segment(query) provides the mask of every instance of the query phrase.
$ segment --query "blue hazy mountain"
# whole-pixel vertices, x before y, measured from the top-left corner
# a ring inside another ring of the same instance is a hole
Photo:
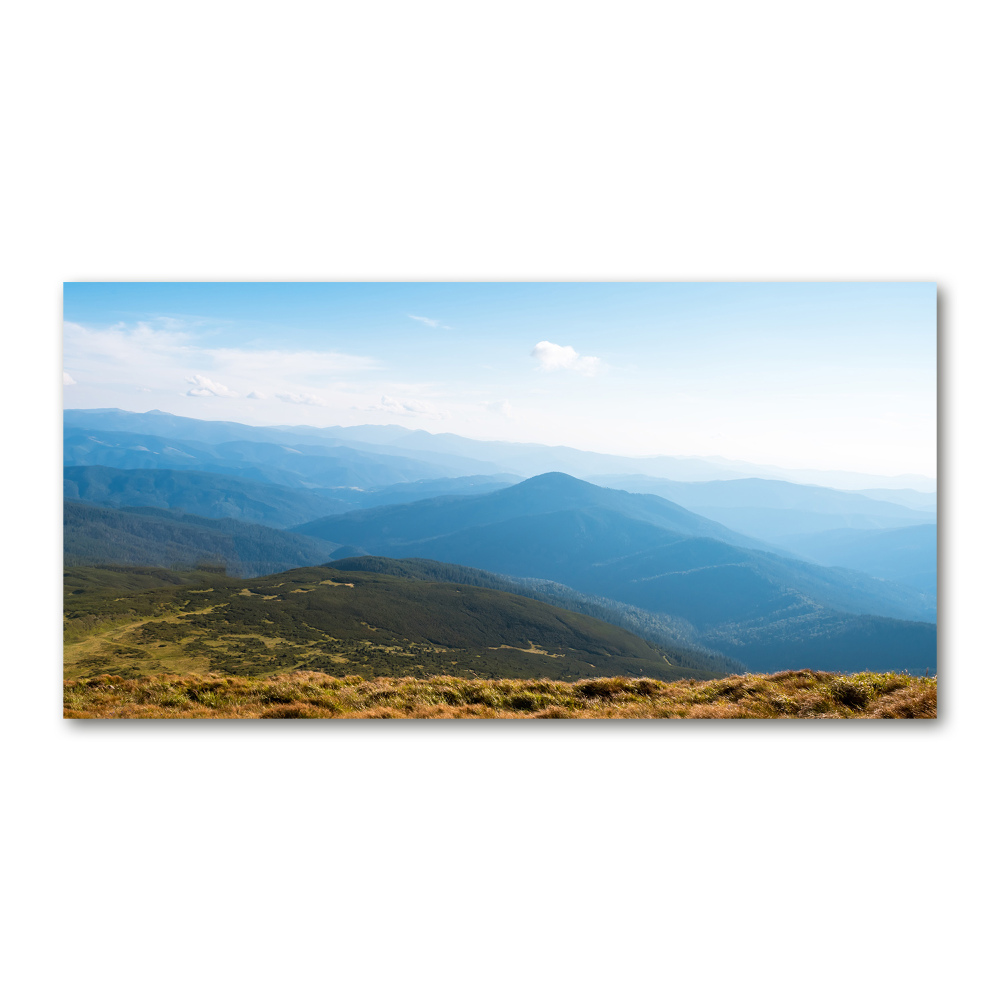
[[[662,496],[732,529],[786,548],[785,539],[790,536],[842,528],[880,529],[934,522],[934,510],[918,510],[911,506],[871,497],[859,492],[757,478],[703,482],[681,482],[642,476],[601,476],[590,479],[599,485]],[[884,490],[881,495],[891,495],[897,491]],[[908,495],[914,491],[898,491]]]
[[[658,456],[640,457],[609,455],[566,447],[496,441],[477,441],[446,433],[433,433],[396,426],[363,425],[329,428],[323,431],[344,440],[396,449],[418,448],[425,454],[438,453],[490,461],[522,476],[533,476],[549,471],[559,471],[582,478],[604,475],[636,474],[685,481],[702,481],[756,477],[848,489],[888,488],[893,489],[934,490],[934,480],[918,475],[883,476],[852,472],[781,468],[728,459],[719,456],[697,457]]]
[[[441,497],[408,504],[337,514],[295,527],[298,532],[378,554],[402,558],[418,556],[515,575],[553,579],[575,588],[627,600],[606,590],[618,571],[641,579],[646,590],[655,589],[651,581],[666,572],[702,570],[712,566],[754,565],[756,575],[793,587],[825,605],[844,611],[933,620],[933,602],[905,587],[870,579],[861,573],[814,566],[784,554],[766,550],[766,543],[740,534],[663,498],[600,487],[560,473],[548,473],[480,497]],[[702,586],[696,603],[709,607],[712,595]],[[716,595],[719,608],[724,606],[729,589]]]
[[[937,491],[920,491],[909,489],[863,489],[855,491],[872,499],[888,501],[922,511],[936,513],[937,507]]]
[[[358,554],[437,560],[520,578],[533,578],[537,586],[565,587],[616,607],[681,637],[765,671],[797,665],[835,669],[934,669],[936,637],[930,531],[894,537],[896,529],[934,529],[926,496],[891,489],[837,490],[764,478],[738,479],[703,459],[636,460],[566,449],[488,442],[384,426],[344,428],[254,427],[150,412],[67,411],[65,447],[67,493],[84,501],[67,507],[67,560],[163,565],[225,562],[236,573],[263,573]],[[588,477],[610,476],[642,493],[610,489],[549,469],[560,464],[585,469]],[[537,464],[546,472],[509,486]],[[648,473],[669,467],[677,478]],[[296,532],[262,531],[298,524]]]
[[[380,463],[394,468],[398,464],[391,460],[400,458],[422,463],[437,476],[491,475],[508,471],[473,454],[467,457],[434,451],[425,453],[416,448],[384,447],[375,442],[358,447],[357,440],[340,432],[342,428],[318,428],[305,425],[260,427],[225,421],[211,421],[182,417],[156,410],[141,413],[112,409],[71,410],[64,410],[64,426],[65,430],[112,431],[123,434],[138,434],[185,443],[201,448],[236,442],[250,442],[282,446],[308,454],[325,453],[332,448],[346,449],[371,456],[387,455],[393,457]],[[415,477],[408,474],[400,477],[401,482]]]
[[[288,436],[284,431],[271,427],[260,427],[225,421],[214,421],[183,417],[157,410],[140,413],[113,408],[103,409],[66,409],[63,414],[64,428],[84,428],[96,431],[113,431],[181,440],[206,445],[218,444],[230,441],[255,441],[288,444]],[[300,441],[304,435],[300,434],[295,439]]]
[[[455,477],[394,484],[389,486],[362,491],[358,490],[341,491],[335,494],[343,498],[354,506],[364,508],[401,504],[448,495],[471,495],[489,493],[518,482],[520,478],[510,474],[498,474],[489,476],[477,476]]]
[[[347,499],[338,499],[329,491],[286,487],[222,474],[158,468],[140,469],[122,469],[88,465],[64,467],[64,497],[106,507],[142,507],[172,509],[207,518],[233,518],[278,528],[287,528],[302,521],[352,509]]]
[[[219,444],[228,441],[255,441],[299,447],[299,443],[337,444],[370,454],[407,458],[436,466],[440,471],[423,477],[510,474],[524,478],[556,470],[581,478],[605,475],[640,475],[684,481],[707,481],[755,477],[852,489],[895,489],[934,490],[934,481],[922,476],[878,476],[848,472],[784,469],[718,457],[682,457],[668,456],[634,457],[609,455],[560,446],[475,440],[448,433],[434,433],[392,425],[367,425],[320,428],[305,426],[257,427],[221,421],[201,421],[156,411],[141,413],[109,410],[64,410],[65,427],[143,433],[204,444]]]
[[[553,472],[534,477],[518,484],[477,497],[441,496],[411,503],[335,515],[297,526],[295,531],[371,550],[372,546],[412,543],[453,533],[492,525],[515,518],[597,507],[644,523],[684,534],[722,539],[738,545],[758,543],[660,497],[639,495],[599,487],[564,474]]]
[[[798,555],[825,565],[847,567],[881,579],[897,582],[932,595],[937,592],[937,528],[935,524],[924,524],[886,530],[863,530],[843,529],[786,538],[786,546]]]
[[[64,497],[107,507],[149,507],[179,510],[202,517],[217,518],[229,517],[280,528],[354,509],[410,502],[419,499],[450,494],[469,495],[491,492],[517,481],[516,477],[505,475],[434,479],[367,489],[356,487],[303,488],[283,486],[217,473],[158,468],[124,469],[90,465],[64,467]]]
[[[908,669],[907,657],[921,669],[933,669],[936,643],[933,602],[911,589],[846,569],[819,566],[731,543],[732,533],[664,500],[601,488],[558,474],[547,474],[483,497],[456,497],[350,513],[299,526],[296,531],[389,557],[431,559],[513,576],[553,580],[586,594],[596,595],[688,622],[699,642],[765,670],[767,662],[831,662],[848,649],[865,659],[865,636],[870,636],[871,667]],[[899,640],[898,652],[892,653],[894,637]]]
[[[64,561],[66,566],[95,565],[189,567],[205,564],[225,567],[228,574],[234,576],[257,576],[325,562],[330,558],[334,547],[293,533],[230,518],[206,519],[175,511],[149,508],[106,508],[67,499],[64,503]]]
[[[128,432],[69,427],[64,434],[64,465],[98,465],[116,468],[166,468],[218,473],[294,487],[314,488],[348,486],[371,488],[407,481],[439,478],[448,474],[448,468],[405,457],[376,455],[343,446],[299,443],[294,446],[260,441],[229,441],[213,444]]]

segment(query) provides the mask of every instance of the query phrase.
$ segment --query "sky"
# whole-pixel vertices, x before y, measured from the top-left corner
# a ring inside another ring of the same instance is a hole
[[[140,412],[156,409],[184,416],[265,425],[393,424],[480,439],[543,443],[623,455],[715,456],[783,467],[936,476],[936,286],[922,283],[128,283],[67,283],[64,287],[64,407],[113,407]]]

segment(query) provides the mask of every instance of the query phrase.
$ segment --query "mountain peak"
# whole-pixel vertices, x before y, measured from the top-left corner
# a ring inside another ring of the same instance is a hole
[[[540,474],[525,480],[519,485],[523,487],[529,485],[551,487],[549,486],[566,487],[571,485],[594,488],[591,484],[565,473],[554,471]]]
[[[562,472],[553,471],[534,476],[510,487],[506,491],[510,496],[525,495],[553,495],[575,499],[595,496],[612,492]]]

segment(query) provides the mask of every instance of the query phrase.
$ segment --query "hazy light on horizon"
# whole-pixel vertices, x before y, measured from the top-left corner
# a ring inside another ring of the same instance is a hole
[[[252,424],[394,424],[481,439],[560,445],[621,455],[709,455],[788,468],[841,469],[885,475],[909,473],[936,476],[936,288],[928,283],[732,284],[465,284],[82,283],[65,285],[64,406],[71,408],[114,407]]]

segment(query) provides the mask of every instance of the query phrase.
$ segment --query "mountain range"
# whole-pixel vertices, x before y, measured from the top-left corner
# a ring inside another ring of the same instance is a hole
[[[639,629],[646,636],[725,656],[762,671],[805,665],[830,669],[897,669],[934,672],[936,661],[936,560],[935,495],[930,491],[874,485],[848,490],[748,475],[740,478],[702,459],[635,460],[543,446],[485,442],[379,425],[344,428],[267,427],[183,418],[159,412],[65,411],[66,565],[224,566],[232,576],[255,576],[346,557],[380,557],[412,571],[429,560],[495,575],[482,586],[510,588]],[[555,467],[582,469],[579,478]]]
[[[391,458],[404,458],[438,470],[419,477],[512,474],[524,479],[550,471],[559,471],[581,478],[605,475],[640,475],[684,481],[704,481],[758,477],[847,489],[876,489],[934,491],[934,481],[922,476],[881,476],[858,473],[784,469],[715,457],[634,457],[610,455],[559,446],[475,440],[448,433],[438,434],[391,425],[367,425],[321,428],[306,426],[257,427],[229,422],[196,420],[153,410],[142,414],[114,409],[64,410],[65,430],[116,431],[187,442],[210,452],[209,446],[239,442],[271,443],[305,451],[315,448],[344,448],[371,456],[381,456],[382,464],[392,467]]]
[[[64,473],[64,498],[112,508],[143,507],[176,510],[206,518],[232,518],[278,528],[286,528],[300,522],[351,509],[353,505],[328,491],[286,487],[237,476],[163,468],[121,469],[95,465],[65,466]]]
[[[936,521],[933,507],[914,508],[910,502],[894,502],[862,493],[760,478],[698,482],[681,482],[642,476],[602,476],[589,479],[598,485],[661,496],[741,532],[781,544],[791,535],[846,528],[863,530],[893,528]],[[932,505],[935,494],[917,494],[913,491],[881,491],[928,497]]]
[[[64,565],[95,565],[188,567],[206,564],[221,568],[230,575],[251,577],[328,561],[333,547],[315,539],[231,518],[214,519],[202,518],[176,511],[153,508],[105,508],[82,502],[64,500]]]
[[[846,569],[823,567],[734,543],[734,534],[664,500],[599,487],[553,472],[482,497],[450,497],[333,516],[297,526],[297,532],[392,558],[420,558],[471,566],[509,576],[552,579],[585,594],[595,595],[687,622],[700,643],[757,668],[764,662],[829,662],[853,648],[852,639],[878,634],[878,656],[903,669],[914,663],[927,670],[935,656],[934,601],[909,588]]]

